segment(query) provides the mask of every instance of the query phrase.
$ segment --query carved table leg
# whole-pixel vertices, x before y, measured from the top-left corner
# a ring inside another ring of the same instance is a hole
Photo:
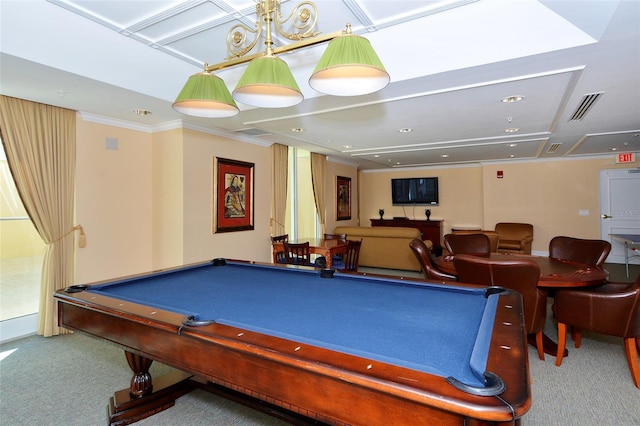
[[[176,370],[156,379],[154,387],[149,369],[153,361],[140,355],[125,351],[127,361],[133,373],[129,388],[118,391],[110,399],[108,407],[109,425],[125,425],[130,424],[150,416],[173,406],[176,399],[194,389],[194,385],[190,380],[193,375]]]

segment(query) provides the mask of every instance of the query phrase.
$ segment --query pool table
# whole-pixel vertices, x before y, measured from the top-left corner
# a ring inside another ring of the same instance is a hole
[[[93,335],[121,346],[134,373],[129,388],[115,393],[108,404],[110,424],[128,424],[172,406],[176,398],[195,388],[205,388],[274,414],[292,423],[372,425],[405,424],[518,424],[531,405],[530,379],[520,294],[502,289],[440,284],[420,280],[361,274],[343,274],[309,268],[216,259],[206,262],[87,285],[76,285],[55,293],[61,326]],[[148,371],[153,359],[177,369],[174,373],[152,380]]]

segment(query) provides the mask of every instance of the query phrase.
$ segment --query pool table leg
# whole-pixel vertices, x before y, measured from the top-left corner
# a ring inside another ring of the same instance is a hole
[[[152,360],[130,352],[125,351],[128,364],[134,373],[129,388],[118,391],[110,398],[108,407],[109,425],[126,425],[140,420],[150,416],[173,406],[176,399],[194,389],[195,385],[191,381],[192,375],[177,370],[162,376],[153,381],[149,372]]]

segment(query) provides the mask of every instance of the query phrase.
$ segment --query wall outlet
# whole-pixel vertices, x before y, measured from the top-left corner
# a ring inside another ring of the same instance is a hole
[[[589,210],[585,209],[581,209],[580,211],[579,209],[579,215],[582,216],[589,216]]]

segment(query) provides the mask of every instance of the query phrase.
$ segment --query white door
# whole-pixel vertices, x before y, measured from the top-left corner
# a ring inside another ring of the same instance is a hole
[[[640,168],[636,169],[600,170],[600,191],[601,239],[611,242],[612,249],[607,261],[611,263],[624,263],[624,245],[610,238],[609,234],[640,234]],[[640,257],[634,257],[630,259],[630,263],[640,264]]]

